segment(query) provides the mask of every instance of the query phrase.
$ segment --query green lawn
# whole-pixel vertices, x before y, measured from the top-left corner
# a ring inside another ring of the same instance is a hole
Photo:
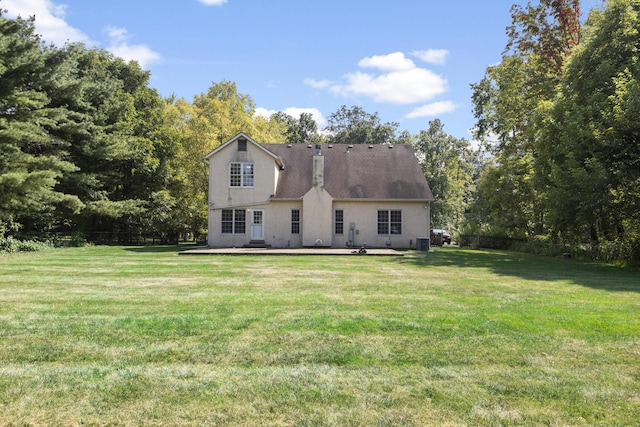
[[[554,426],[637,425],[640,418],[640,275],[638,271],[512,253],[451,248],[394,258],[361,256],[179,256],[179,247],[89,247],[0,256],[0,425],[72,425],[376,426],[549,425]]]

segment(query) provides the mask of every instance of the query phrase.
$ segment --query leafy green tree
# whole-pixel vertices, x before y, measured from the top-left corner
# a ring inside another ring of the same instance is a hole
[[[435,227],[439,227],[459,230],[469,198],[472,169],[470,161],[471,151],[468,141],[456,138],[444,132],[444,126],[438,118],[429,122],[429,130],[420,132],[415,138],[415,145],[417,154],[422,166],[425,176],[434,196],[431,212],[431,222]],[[404,134],[404,139],[408,136]]]
[[[301,113],[298,119],[295,118],[288,114],[281,111],[273,114],[271,118],[277,122],[282,123],[286,128],[285,134],[287,143],[294,144],[298,143],[309,144],[318,144],[323,142],[323,137],[318,132],[317,124],[310,113]]]
[[[350,109],[343,105],[339,110],[331,114],[328,118],[328,124],[324,131],[329,132],[328,143],[361,144],[370,144],[395,143],[396,137],[396,132],[399,124],[394,122],[382,124],[377,113],[371,114],[367,113],[361,108],[353,105]]]
[[[557,205],[552,211],[552,228],[569,239],[576,240],[587,234],[592,240],[640,238],[640,147],[640,126],[637,119],[640,115],[640,53],[640,3],[633,0],[610,0],[603,11],[597,11],[589,17],[583,41],[568,62],[560,93],[549,110],[548,132],[542,138],[551,152],[550,172],[552,177],[549,194]]]
[[[487,68],[486,75],[478,84],[472,85],[473,93],[474,112],[477,119],[476,137],[480,139],[496,138],[497,143],[491,145],[495,168],[505,170],[498,172],[500,176],[512,175],[510,180],[492,180],[497,184],[506,187],[495,189],[517,199],[518,215],[529,215],[526,221],[522,218],[512,222],[505,234],[521,235],[523,230],[530,230],[525,235],[542,233],[545,229],[545,217],[550,207],[544,203],[550,201],[546,193],[549,186],[550,153],[546,144],[541,140],[540,135],[544,128],[548,103],[554,101],[562,76],[564,63],[578,43],[580,26],[579,21],[579,0],[541,0],[535,7],[530,3],[524,8],[516,5],[512,9],[512,24],[508,29],[508,43],[500,63]],[[492,212],[487,218],[505,218],[498,212]],[[489,208],[499,209],[500,204],[484,204]],[[520,194],[512,194],[513,189],[519,189]],[[514,179],[520,180],[516,185]]]
[[[533,215],[531,211],[532,205],[530,201],[533,197],[533,188],[529,183],[531,179],[531,156],[517,157],[508,158],[506,163],[498,165],[488,162],[480,169],[473,198],[468,208],[467,223],[475,223],[475,227],[470,227],[490,235],[517,238],[525,237],[531,234],[533,225],[531,219]]]

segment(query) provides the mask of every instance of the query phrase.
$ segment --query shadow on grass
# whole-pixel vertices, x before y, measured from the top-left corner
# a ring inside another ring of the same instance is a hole
[[[479,268],[490,269],[493,273],[504,276],[518,277],[529,280],[550,281],[568,281],[591,288],[622,292],[640,292],[640,272],[635,269],[619,267],[605,264],[583,262],[569,259],[553,258],[515,252],[487,250],[475,250],[455,248],[443,248],[400,258],[397,262],[401,264],[410,264],[424,268],[443,266],[455,268]]]
[[[200,246],[194,243],[184,243],[176,245],[159,245],[139,246],[125,247],[126,252],[127,251],[139,253],[171,253],[169,252],[179,253],[186,250],[193,249]]]

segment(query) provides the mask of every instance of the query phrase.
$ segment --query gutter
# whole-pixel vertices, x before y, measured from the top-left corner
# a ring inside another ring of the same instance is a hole
[[[214,204],[210,203],[209,205],[209,209],[212,210],[217,210],[233,208],[245,208],[250,207],[267,205],[271,203],[271,200],[266,200],[268,201],[254,202],[236,205],[215,206]]]

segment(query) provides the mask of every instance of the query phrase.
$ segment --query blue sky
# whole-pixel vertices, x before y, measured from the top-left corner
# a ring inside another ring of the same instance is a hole
[[[7,17],[36,15],[36,30],[46,41],[61,46],[67,41],[84,43],[88,46],[106,49],[128,60],[134,59],[151,72],[150,84],[164,96],[175,95],[191,101],[194,95],[206,92],[213,82],[234,81],[240,93],[250,95],[261,114],[283,110],[297,118],[301,112],[311,112],[321,128],[326,124],[326,118],[342,106],[359,106],[369,113],[378,113],[382,122],[400,122],[399,129],[415,133],[428,129],[428,121],[438,118],[443,122],[447,133],[459,138],[472,139],[470,130],[474,125],[470,85],[481,79],[487,66],[498,63],[506,42],[505,27],[510,24],[510,8],[513,3],[526,4],[516,0],[492,0],[488,2],[473,0],[192,0],[170,1],[154,0],[0,0],[0,7],[8,11]],[[603,0],[583,0],[583,15],[592,7],[600,7]]]

